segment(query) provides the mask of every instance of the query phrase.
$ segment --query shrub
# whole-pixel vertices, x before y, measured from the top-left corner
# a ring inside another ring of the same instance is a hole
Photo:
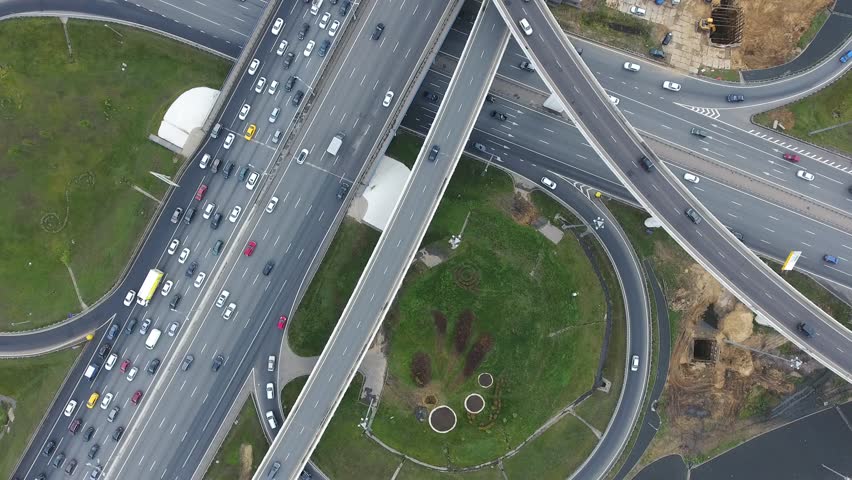
[[[467,355],[463,371],[464,376],[468,377],[477,369],[493,346],[493,338],[488,334],[484,334],[478,338],[476,342]]]
[[[431,381],[431,363],[430,358],[425,352],[418,352],[414,354],[411,365],[411,371],[412,377],[416,385],[420,387],[423,387]]]
[[[447,326],[447,319],[445,315],[441,311],[437,310],[433,310],[432,313],[434,323],[438,334],[442,336],[446,334]]]
[[[456,352],[460,354],[464,352],[465,350],[470,336],[472,324],[475,318],[473,312],[469,310],[466,310],[461,313],[456,325],[454,343]]]

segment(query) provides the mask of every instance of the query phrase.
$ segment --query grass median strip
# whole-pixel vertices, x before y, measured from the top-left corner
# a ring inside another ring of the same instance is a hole
[[[34,358],[6,360],[0,360],[0,394],[14,401],[14,405],[9,416],[8,431],[5,427],[0,442],[0,476],[7,478],[11,477],[13,469],[23,454],[30,437],[34,432],[76,358],[80,349],[68,349],[63,351]],[[3,401],[5,409],[11,406],[8,402]]]

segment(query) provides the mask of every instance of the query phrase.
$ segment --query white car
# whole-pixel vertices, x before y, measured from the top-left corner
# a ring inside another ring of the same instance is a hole
[[[248,74],[250,75],[254,75],[257,71],[260,65],[260,60],[256,58],[252,60],[248,69]]]
[[[302,149],[296,158],[296,163],[299,164],[303,164],[307,157],[309,153],[309,149]]]
[[[273,429],[277,428],[277,425],[272,411],[267,411],[265,415],[266,418],[271,429]]]
[[[184,264],[187,259],[190,253],[190,249],[188,248],[184,248],[181,252],[178,260],[180,264]]]
[[[201,159],[199,163],[199,167],[204,170],[208,165],[209,161],[211,157],[210,154],[204,154]]]
[[[251,106],[248,104],[244,104],[240,111],[239,115],[239,119],[241,120],[245,120],[250,111]]]
[[[116,353],[112,353],[107,359],[104,365],[104,369],[108,371],[112,369],[114,366],[117,360],[118,356]]]
[[[75,411],[78,404],[77,401],[72,399],[69,402],[66,406],[64,410],[64,414],[66,417],[70,417],[74,412]]]
[[[267,383],[266,386],[266,398],[270,400],[274,398],[274,384],[272,383]]]
[[[234,206],[229,216],[228,220],[232,223],[236,222],[240,215],[241,211],[241,207],[239,206]]]
[[[557,185],[554,181],[546,177],[542,177],[541,179],[541,183],[545,186],[552,190],[556,189]]]
[[[203,217],[204,219],[208,219],[212,216],[215,211],[216,207],[216,203],[210,202],[205,207],[203,213]]]
[[[271,33],[274,35],[278,35],[280,32],[283,26],[284,22],[283,18],[277,18],[274,23],[271,29]]]
[[[274,371],[275,367],[275,363],[276,359],[275,355],[270,355],[268,358],[268,362],[267,371],[270,372]]]
[[[634,15],[641,16],[645,16],[646,12],[644,8],[636,6],[632,6],[631,8],[630,6],[629,12]]]
[[[270,84],[269,89],[268,87],[267,93],[274,95],[277,91],[277,90],[279,83],[277,80],[273,80]]]
[[[276,53],[278,56],[282,56],[286,50],[289,44],[287,40],[282,40],[279,45],[277,50]]]
[[[637,355],[633,355],[631,359],[631,371],[638,371],[639,365],[639,356]]]
[[[664,81],[662,86],[664,87],[662,88],[672,91],[677,92],[681,90],[681,85],[677,83],[669,81]]]
[[[223,290],[218,297],[216,302],[216,306],[221,308],[222,307],[229,296],[229,291],[225,290]]]
[[[134,290],[130,290],[126,295],[124,300],[124,304],[125,306],[129,306],[132,304],[135,297],[136,293]]]
[[[172,288],[173,284],[173,281],[169,280],[164,283],[161,293],[163,296],[167,296],[170,292]]]
[[[176,251],[180,244],[180,243],[179,239],[173,239],[171,242],[167,251],[169,255],[173,255]]]
[[[126,377],[126,378],[128,382],[132,382],[136,375],[138,371],[138,367],[134,366],[129,371]]]
[[[390,91],[388,91],[385,96],[383,101],[382,104],[384,107],[389,107],[392,101],[394,96],[394,92]]]
[[[265,209],[266,213],[272,213],[276,206],[279,200],[277,196],[273,196],[270,200]]]
[[[252,172],[249,176],[247,181],[246,184],[246,188],[249,190],[253,190],[257,183],[259,176],[260,175],[256,172]]]
[[[796,176],[797,174],[797,177],[807,181],[813,181],[815,177],[812,173],[802,170],[798,170]]]
[[[223,313],[223,319],[228,320],[229,320],[236,308],[236,304],[234,303],[230,303],[225,309]]]
[[[229,149],[233,143],[233,142],[235,138],[235,134],[233,133],[229,133],[226,137],[223,146],[224,149]]]
[[[325,29],[327,26],[331,16],[330,12],[325,12],[321,18],[317,26],[321,29]]]
[[[328,31],[329,36],[333,37],[335,36],[340,25],[340,21],[336,20],[331,23],[331,24]]]
[[[197,276],[194,282],[194,287],[196,288],[200,288],[206,278],[206,273],[204,272],[200,272]]]
[[[112,400],[114,396],[112,392],[105,394],[105,395],[102,400],[100,406],[101,409],[107,409]]]
[[[698,184],[700,179],[696,175],[689,173],[684,173],[683,178],[686,181],[690,182],[694,184]]]
[[[167,333],[170,337],[174,337],[179,329],[180,328],[180,324],[176,321],[175,321],[170,324]]]
[[[640,65],[629,62],[625,62],[623,66],[624,69],[630,71],[635,72],[639,72],[640,70]]]
[[[610,95],[608,96],[609,100],[612,104],[612,105],[616,106],[620,103],[620,99],[614,96]]]
[[[262,92],[266,82],[266,78],[264,77],[259,77],[257,82],[256,84],[255,91],[256,93],[260,93]]]
[[[308,42],[304,51],[303,54],[305,57],[309,57],[311,55],[314,45],[315,47],[315,42],[316,41],[312,40]]]
[[[532,35],[533,31],[533,30],[530,24],[526,18],[522,18],[519,22],[519,24],[525,35],[528,36]]]

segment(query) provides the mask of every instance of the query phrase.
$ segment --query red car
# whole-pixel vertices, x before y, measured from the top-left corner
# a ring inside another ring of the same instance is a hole
[[[251,256],[253,253],[257,245],[255,241],[252,241],[248,242],[247,246],[244,251],[245,256]]]
[[[787,152],[789,153],[783,153],[783,158],[791,162],[796,163],[800,161],[800,159],[799,155]]]
[[[143,393],[141,390],[137,390],[133,395],[131,399],[131,402],[135,405],[136,405],[140,402],[143,395]]]
[[[199,201],[203,200],[203,199],[208,187],[204,184],[202,184],[198,189],[196,193],[194,198]]]
[[[122,373],[126,373],[127,369],[130,367],[131,363],[132,362],[128,359],[127,359],[123,361],[120,366],[120,372]]]
[[[283,315],[282,315],[279,320],[277,325],[278,329],[283,330],[285,329],[287,321],[287,317]]]

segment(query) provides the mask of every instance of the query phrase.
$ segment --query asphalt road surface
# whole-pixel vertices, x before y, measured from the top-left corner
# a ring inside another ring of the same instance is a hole
[[[698,203],[691,199],[687,189],[672,175],[661,169],[648,173],[639,166],[639,159],[644,155],[654,156],[634,132],[630,131],[611,103],[597,89],[576,62],[576,54],[565,40],[555,20],[546,8],[537,2],[533,4],[514,3],[508,6],[496,3],[511,23],[515,38],[527,44],[539,69],[574,112],[574,118],[582,121],[589,136],[587,140],[607,156],[610,165],[622,180],[627,181],[634,196],[641,195],[641,203],[652,210],[669,232],[697,260],[749,307],[773,322],[784,335],[832,370],[847,378],[852,378],[852,334],[798,293],[745,248]],[[524,36],[517,25],[521,18],[527,18],[539,34]],[[798,334],[797,325],[804,321],[817,331],[811,339]],[[695,215],[704,219],[692,222],[685,213],[689,209],[695,209]]]
[[[387,90],[402,91],[426,42],[434,30],[440,11],[421,12],[417,16],[405,11],[383,9],[381,2],[368,5],[366,12],[358,11],[358,22],[347,31],[346,44],[326,78],[322,94],[311,99],[310,116],[299,119],[301,130],[283,158],[283,172],[275,172],[273,193],[281,200],[273,215],[284,215],[269,224],[264,213],[250,223],[252,232],[240,239],[240,249],[250,237],[258,240],[256,256],[266,244],[278,256],[274,272],[281,272],[277,281],[254,283],[267,257],[262,257],[247,269],[239,263],[252,261],[244,258],[229,267],[224,279],[202,302],[202,324],[187,346],[181,345],[178,362],[186,351],[201,359],[197,373],[177,371],[176,365],[165,372],[168,381],[150,402],[143,416],[162,420],[137,423],[133,442],[118,454],[109,471],[121,477],[144,478],[148,470],[184,479],[193,473],[235,395],[253,367],[258,377],[274,378],[274,372],[266,372],[266,358],[277,351],[276,340],[267,340],[283,314],[291,321],[311,321],[292,317],[295,299],[306,286],[304,274],[313,267],[319,245],[333,234],[332,226],[344,202],[338,196],[340,184],[357,181],[386,127],[390,110],[381,104]],[[303,22],[310,23],[309,37],[300,42],[287,33],[291,49],[298,49],[294,65],[316,60],[316,50],[329,33],[319,26],[320,16],[300,13],[294,24],[300,29]],[[222,326],[221,310],[209,305],[222,288],[230,292],[229,300],[238,303],[237,316]],[[277,41],[260,46],[265,53],[261,63],[274,71],[282,70],[283,57],[276,56]],[[337,156],[324,152],[332,137],[339,132],[346,136]],[[282,423],[277,403],[264,400],[259,404],[273,414],[277,429]],[[226,363],[218,373],[209,370],[214,355],[223,354]],[[310,61],[301,54],[308,40],[315,38],[318,42]],[[369,38],[379,20],[385,22],[386,30],[378,42]],[[304,147],[310,151],[303,165],[294,162],[295,155]],[[271,105],[260,109],[258,124],[265,124]],[[304,78],[299,76],[295,89],[304,87]],[[248,122],[258,105],[253,101]],[[259,133],[261,139],[272,132],[268,129]],[[392,63],[400,68],[391,71],[385,66]],[[186,402],[187,394],[198,401]],[[264,351],[259,345],[276,348]],[[329,22],[339,19],[337,14]]]

